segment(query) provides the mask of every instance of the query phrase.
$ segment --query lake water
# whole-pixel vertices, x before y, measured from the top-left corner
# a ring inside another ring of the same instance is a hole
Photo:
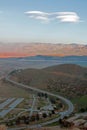
[[[50,66],[62,64],[75,64],[80,65],[86,67],[87,67],[87,60],[84,60],[80,59],[82,60],[78,59],[69,59],[55,60],[1,60],[0,58],[0,75],[1,75],[10,71],[14,69],[18,69],[22,68],[20,69],[31,68],[35,68],[39,69],[44,68]]]

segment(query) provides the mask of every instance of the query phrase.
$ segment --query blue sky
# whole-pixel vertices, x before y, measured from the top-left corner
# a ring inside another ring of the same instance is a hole
[[[0,0],[0,41],[5,42],[42,42],[61,43],[79,43],[83,44],[84,42],[86,45],[87,41],[87,0]]]

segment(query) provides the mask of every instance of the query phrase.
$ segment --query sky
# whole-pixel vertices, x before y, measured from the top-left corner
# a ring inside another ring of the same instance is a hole
[[[74,43],[87,44],[87,0],[0,0],[0,41],[3,42],[13,43],[14,42],[26,42],[24,43],[33,42],[52,43]]]

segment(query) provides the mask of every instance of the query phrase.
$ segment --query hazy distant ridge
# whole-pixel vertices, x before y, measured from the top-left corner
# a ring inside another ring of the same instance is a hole
[[[54,56],[84,56],[82,55],[87,56],[87,45],[81,44],[58,44],[42,43],[24,43],[26,44],[22,43],[13,43],[9,45],[9,43],[5,43],[3,44],[4,43],[0,44],[0,57],[22,57],[33,56],[37,55],[41,56],[39,55]]]

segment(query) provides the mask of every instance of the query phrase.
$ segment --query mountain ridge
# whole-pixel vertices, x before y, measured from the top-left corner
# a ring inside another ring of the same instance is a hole
[[[22,43],[13,43],[9,45],[9,43],[4,43],[0,44],[0,57],[4,58],[7,57],[22,57],[33,56],[38,55],[53,56],[61,57],[66,56],[72,56],[70,55],[77,56],[87,56],[87,45],[85,44],[74,44],[76,43],[68,44],[60,44],[44,43],[24,43],[26,44]]]

